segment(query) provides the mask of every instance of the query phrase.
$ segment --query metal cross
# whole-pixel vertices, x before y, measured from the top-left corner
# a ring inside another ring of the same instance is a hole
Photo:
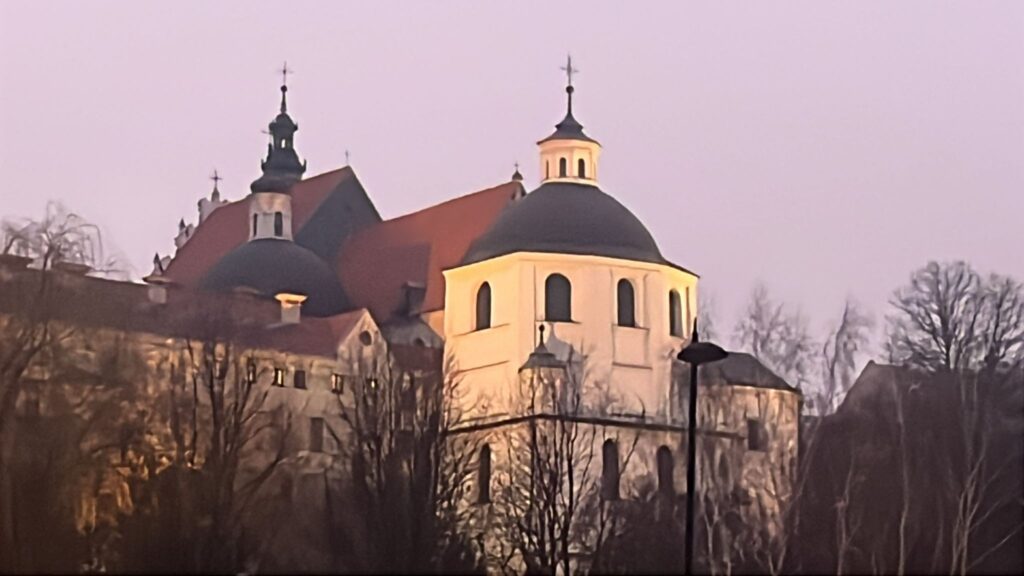
[[[346,149],[344,153],[345,153],[345,157],[346,165],[349,165],[350,163],[350,154],[349,150]]]
[[[216,169],[213,171],[213,175],[209,178],[214,182],[214,188],[216,189],[218,186],[219,180],[220,182],[223,178],[219,176],[218,172]]]
[[[294,73],[293,69],[289,69],[285,61],[282,68],[280,71],[282,74],[282,85],[287,85],[287,76]]]
[[[519,168],[519,163],[517,162],[514,163],[515,171],[518,172]]]
[[[559,68],[563,71],[566,72],[569,86],[572,86],[572,78],[574,73],[578,73],[580,71],[572,67],[571,53],[567,57],[567,61],[566,65]]]

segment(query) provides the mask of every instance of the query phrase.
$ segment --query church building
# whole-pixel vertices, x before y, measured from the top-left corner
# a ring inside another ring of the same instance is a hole
[[[517,169],[510,180],[395,219],[383,220],[350,165],[307,178],[295,144],[298,126],[287,111],[287,86],[281,86],[281,110],[268,127],[272,141],[247,198],[225,203],[216,187],[211,198],[201,201],[199,226],[183,225],[177,252],[169,262],[157,262],[156,276],[167,282],[214,291],[249,291],[296,306],[302,316],[325,317],[366,309],[391,343],[443,348],[474,394],[491,397],[492,409],[499,409],[501,393],[537,344],[538,326],[548,327],[548,346],[564,357],[586,358],[589,376],[609,383],[626,413],[671,416],[670,385],[672,365],[695,315],[697,275],[665,258],[647,228],[620,201],[600,188],[601,143],[586,134],[574,115],[571,73],[565,115],[552,133],[538,142],[541,185],[528,193]]]
[[[623,480],[657,477],[660,493],[683,494],[687,380],[676,357],[689,338],[696,314],[698,275],[665,257],[649,230],[624,204],[600,187],[602,145],[576,120],[570,59],[564,118],[538,144],[539,187],[527,191],[518,168],[509,180],[403,216],[384,220],[351,165],[310,176],[295,147],[299,127],[288,112],[286,84],[281,86],[280,111],[269,125],[270,141],[260,174],[243,200],[225,201],[217,188],[199,203],[199,222],[195,226],[181,222],[173,258],[157,258],[148,282],[164,287],[178,285],[202,292],[243,293],[280,303],[283,317],[293,324],[339,324],[339,318],[359,318],[361,333],[379,335],[390,348],[434,350],[447,378],[458,379],[463,394],[459,399],[466,432],[481,444],[475,502],[490,504],[492,472],[499,483],[502,453],[514,458],[506,433],[533,417],[558,415],[559,407],[540,407],[524,394],[523,383],[555,365],[563,369],[563,377],[585,382],[588,396],[574,416],[588,421],[603,475],[614,474],[614,491],[604,477],[600,497],[618,500],[620,468]],[[699,409],[706,446],[701,449],[701,492],[719,487],[723,500],[743,502],[746,521],[776,532],[795,468],[800,393],[747,355],[735,354],[712,369]],[[502,545],[490,531],[486,512],[473,525],[490,539],[487,548]]]

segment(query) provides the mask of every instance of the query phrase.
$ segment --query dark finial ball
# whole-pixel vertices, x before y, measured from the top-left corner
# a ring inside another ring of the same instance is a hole
[[[566,88],[566,92],[571,95],[574,91],[574,87],[572,85],[568,85]]]
[[[282,85],[281,87],[281,91],[283,92],[287,92],[288,90],[288,89],[287,85]]]

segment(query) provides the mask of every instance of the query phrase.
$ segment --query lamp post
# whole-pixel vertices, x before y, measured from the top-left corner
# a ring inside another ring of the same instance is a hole
[[[689,363],[691,367],[689,390],[687,443],[687,476],[686,480],[687,494],[685,538],[685,565],[684,574],[692,575],[694,531],[694,517],[696,481],[696,431],[697,409],[697,382],[699,365],[724,359],[728,354],[724,349],[710,342],[700,342],[698,333],[696,320],[694,320],[691,341],[678,355],[679,360]]]

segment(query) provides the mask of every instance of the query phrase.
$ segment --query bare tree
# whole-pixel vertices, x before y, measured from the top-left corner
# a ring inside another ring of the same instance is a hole
[[[471,436],[450,434],[463,420],[460,404],[462,392],[454,370],[441,371],[441,356],[426,348],[403,349],[401,355],[420,367],[416,369],[398,363],[386,349],[350,369],[345,392],[337,397],[344,427],[338,435],[341,457],[339,473],[328,481],[331,547],[335,552],[335,569],[368,573],[454,572],[476,571],[480,566],[472,544],[459,531],[470,511],[462,504],[468,499],[469,481],[477,451],[477,441]]]
[[[5,281],[4,289],[0,291],[0,571],[15,570],[18,565],[15,525],[12,502],[14,486],[11,476],[17,443],[17,419],[13,416],[22,394],[25,373],[44,354],[60,356],[59,350],[73,335],[75,329],[56,321],[57,307],[63,296],[48,271],[56,263],[61,262],[96,267],[102,259],[102,246],[97,228],[55,204],[50,204],[43,219],[38,221],[3,221],[0,225],[0,255],[9,258],[21,257],[30,260],[42,273],[18,275]]]
[[[891,361],[918,367],[930,371],[957,371],[971,367],[980,345],[977,335],[979,330],[984,299],[980,291],[981,282],[977,273],[964,261],[942,264],[932,261],[911,275],[910,283],[894,292],[891,303],[897,312],[889,318],[889,337],[887,351]]]
[[[820,385],[813,390],[805,390],[805,403],[813,403],[814,411],[822,415],[833,412],[855,379],[859,355],[863,352],[869,341],[869,332],[873,325],[872,321],[855,302],[848,300],[845,304],[837,327],[829,333],[821,348],[821,372]]]
[[[787,309],[785,305],[774,301],[763,284],[758,284],[754,289],[745,312],[735,327],[735,336],[737,347],[750,353],[790,384],[799,387],[804,386],[809,380],[812,371],[814,343],[808,332],[806,319],[798,313]]]
[[[87,266],[92,271],[102,275],[123,276],[127,264],[118,256],[106,254],[102,234],[99,228],[57,202],[49,202],[41,219],[4,220],[0,225],[0,254],[9,254],[31,258],[33,266],[42,270],[49,270],[54,264],[63,263]]]
[[[585,376],[586,359],[569,359],[565,372],[555,378],[541,370],[522,373],[516,397],[522,405],[522,414],[491,433],[493,440],[503,451],[495,479],[496,497],[489,511],[496,534],[489,554],[491,565],[503,571],[549,574],[604,570],[621,563],[622,557],[615,557],[615,550],[628,533],[621,501],[623,471],[628,467],[638,446],[639,434],[634,428],[619,426],[606,415],[616,400],[608,390]]]

